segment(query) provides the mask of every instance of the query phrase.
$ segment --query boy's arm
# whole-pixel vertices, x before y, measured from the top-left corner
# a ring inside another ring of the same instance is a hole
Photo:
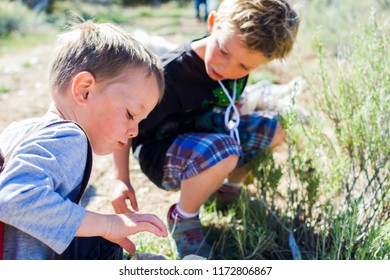
[[[138,206],[136,198],[134,189],[131,184],[130,179],[130,174],[129,167],[130,161],[129,157],[130,153],[131,141],[129,138],[128,144],[120,150],[116,151],[113,155],[115,174],[115,178],[114,189],[117,191],[113,197],[112,204],[116,213],[119,214],[133,211],[127,207],[126,200],[130,200],[130,204],[134,211],[138,211]]]
[[[115,214],[101,214],[90,211],[86,211],[82,222],[75,236],[82,237],[100,236],[119,245],[129,252],[134,254],[135,250],[135,246],[128,238],[128,236],[140,232],[147,231],[161,237],[167,237],[167,230],[164,224],[157,216],[150,214],[137,214],[133,213]]]

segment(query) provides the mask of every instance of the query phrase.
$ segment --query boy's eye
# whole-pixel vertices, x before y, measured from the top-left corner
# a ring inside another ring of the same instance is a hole
[[[229,54],[227,52],[222,49],[219,49],[220,53],[223,55],[227,56]]]
[[[134,118],[132,114],[127,110],[127,118],[130,120],[134,120]]]
[[[228,55],[228,52],[223,49],[220,42],[217,41],[216,44],[217,47],[219,52],[223,55],[226,56]]]

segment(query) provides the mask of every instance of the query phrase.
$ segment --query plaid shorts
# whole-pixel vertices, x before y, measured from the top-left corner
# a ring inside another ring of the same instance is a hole
[[[163,169],[163,177],[161,187],[167,190],[178,189],[182,180],[188,179],[206,170],[226,158],[232,155],[240,155],[238,166],[243,166],[249,159],[253,157],[262,149],[267,148],[270,144],[274,135],[277,125],[277,118],[276,114],[257,112],[251,114],[241,116],[240,124],[238,128],[240,135],[241,146],[237,144],[236,140],[227,134],[205,133],[186,133],[178,136],[168,150],[166,154]]]

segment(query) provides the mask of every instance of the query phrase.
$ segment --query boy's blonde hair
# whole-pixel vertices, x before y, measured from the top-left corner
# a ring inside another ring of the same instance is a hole
[[[215,22],[216,26],[232,33],[237,31],[242,41],[248,49],[254,52],[260,52],[266,57],[270,59],[281,59],[286,57],[292,48],[298,31],[299,23],[299,18],[297,14],[291,7],[287,0],[224,0],[218,8]]]
[[[105,81],[109,82],[117,77],[126,68],[132,67],[148,71],[148,74],[155,76],[160,90],[160,101],[164,92],[164,80],[163,67],[158,57],[133,38],[130,34],[113,24],[105,23],[98,24],[90,21],[72,25],[71,30],[58,36],[57,46],[51,63],[50,72],[50,85],[53,92],[64,92],[72,79],[76,74],[82,71],[87,71],[94,75],[95,78],[98,82]]]

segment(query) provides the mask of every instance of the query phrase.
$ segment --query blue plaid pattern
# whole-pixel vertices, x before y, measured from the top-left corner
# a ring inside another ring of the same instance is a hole
[[[238,164],[240,166],[246,163],[259,152],[260,149],[268,148],[274,136],[275,132],[278,122],[276,113],[264,112],[257,111],[251,114],[245,115],[240,116],[240,123],[238,128],[240,135],[240,139],[242,146],[244,156],[240,160]]]
[[[162,185],[163,189],[176,189],[180,187],[180,181],[190,178],[211,167],[226,158],[234,154],[242,156],[241,147],[237,144],[235,140],[228,135],[222,134],[198,133],[186,133],[177,137],[167,152],[163,169],[164,175]]]
[[[242,166],[260,150],[266,148],[270,145],[276,129],[277,123],[277,119],[276,115],[271,115],[268,113],[256,112],[252,114],[240,116],[241,119],[239,127],[241,142],[242,146],[238,145],[235,139],[226,134],[206,133],[186,133],[178,136],[168,150],[165,159],[163,170],[164,175],[162,184],[162,188],[167,190],[178,189],[182,180],[188,179],[208,169],[219,162],[228,157],[235,154],[240,156],[240,160],[237,166]]]

